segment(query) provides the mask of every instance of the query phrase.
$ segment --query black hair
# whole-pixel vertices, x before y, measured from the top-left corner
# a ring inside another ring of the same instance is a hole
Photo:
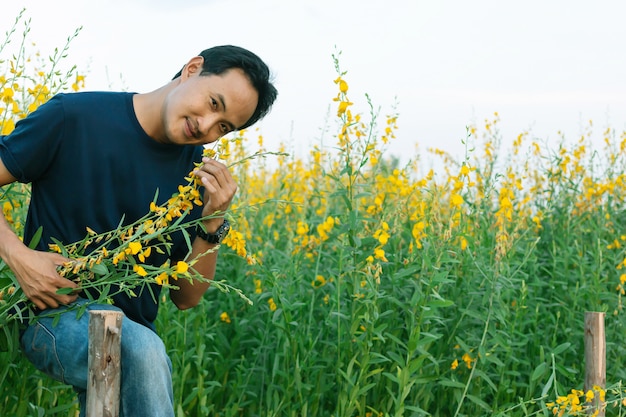
[[[259,97],[255,111],[251,117],[243,126],[237,127],[237,130],[242,130],[252,125],[269,113],[270,109],[277,97],[278,93],[271,81],[269,68],[257,55],[246,49],[236,46],[226,45],[209,48],[203,51],[198,55],[204,58],[203,67],[200,75],[219,75],[233,68],[239,68],[244,72],[257,92]],[[175,79],[182,74],[182,69],[172,78]]]

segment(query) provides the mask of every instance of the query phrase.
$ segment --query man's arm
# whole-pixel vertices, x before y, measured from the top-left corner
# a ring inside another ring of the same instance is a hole
[[[175,283],[180,289],[170,291],[170,297],[177,307],[182,310],[194,307],[199,303],[203,295],[210,286],[210,282],[205,282],[195,281],[191,282],[185,279],[180,279]],[[192,245],[192,250],[189,259],[193,259],[201,255],[197,262],[193,265],[193,269],[199,273],[208,280],[213,280],[215,273],[218,255],[218,250],[209,253],[205,253],[218,245],[211,244],[198,237],[196,237]],[[207,232],[212,232],[218,228],[216,226],[214,230],[207,227]]]
[[[77,288],[75,283],[58,275],[56,268],[68,260],[59,254],[35,251],[27,247],[12,230],[4,216],[0,216],[0,256],[14,273],[20,286],[27,298],[31,300],[39,309],[55,308],[62,304],[67,304],[76,299],[77,295],[59,295],[55,292],[61,288]],[[9,172],[0,158],[0,187],[15,182],[16,178]]]
[[[226,166],[209,158],[203,158],[204,165],[194,174],[201,178],[205,190],[203,216],[208,216],[218,212],[222,213],[228,209],[237,189],[237,185]],[[179,289],[170,291],[170,298],[180,310],[197,306],[210,284],[206,282],[190,281],[181,279],[176,283]],[[200,257],[193,267],[199,273],[209,280],[214,279],[218,254],[215,250]],[[188,259],[193,259],[216,246],[196,237],[192,245],[192,251]],[[222,224],[224,220],[221,216],[207,220],[203,223],[208,233],[214,233]]]

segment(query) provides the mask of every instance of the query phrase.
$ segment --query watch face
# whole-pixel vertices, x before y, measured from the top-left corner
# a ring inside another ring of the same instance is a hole
[[[224,219],[224,222],[217,231],[218,238],[218,242],[216,243],[221,243],[228,233],[230,229],[230,225],[228,221]]]
[[[226,220],[225,220],[218,230],[220,241],[227,235],[230,229],[230,223]]]

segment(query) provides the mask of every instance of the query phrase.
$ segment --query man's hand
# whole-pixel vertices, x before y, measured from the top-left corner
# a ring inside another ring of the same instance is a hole
[[[65,295],[57,294],[57,290],[64,288],[77,288],[77,284],[67,279],[60,276],[57,272],[57,267],[69,260],[59,254],[37,251],[24,247],[15,250],[6,262],[14,273],[24,293],[28,299],[34,303],[36,307],[42,310],[49,308],[55,308],[61,305],[66,305],[72,302],[77,298],[77,294],[73,294]]]
[[[57,272],[57,267],[69,260],[59,254],[36,251],[27,247],[10,228],[5,218],[0,215],[0,256],[14,273],[21,288],[26,296],[30,300],[40,309],[55,308],[62,304],[69,304],[77,298],[77,294],[60,295],[55,292],[59,289],[64,288],[78,288],[75,283],[60,276]],[[0,159],[0,187],[15,182],[16,178],[8,171]]]
[[[215,214],[215,212],[223,212],[227,210],[237,190],[237,184],[225,165],[215,160],[205,157],[202,159],[203,165],[194,172],[201,180],[205,190],[204,195],[204,204],[202,216],[209,216]],[[215,224],[214,230],[221,224],[221,221],[211,222]],[[208,223],[206,228],[209,229]]]

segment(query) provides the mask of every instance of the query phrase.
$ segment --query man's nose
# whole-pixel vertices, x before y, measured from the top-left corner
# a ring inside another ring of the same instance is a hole
[[[200,136],[211,142],[213,142],[219,138],[218,129],[215,127],[219,124],[217,118],[212,115],[208,115],[199,120],[199,127],[198,125]]]

